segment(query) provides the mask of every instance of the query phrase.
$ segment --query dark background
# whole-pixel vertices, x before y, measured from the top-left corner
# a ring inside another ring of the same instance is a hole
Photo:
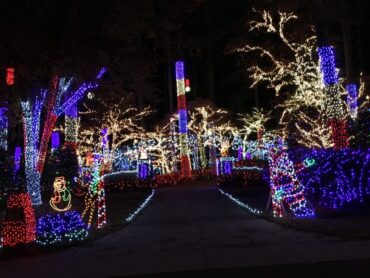
[[[274,93],[260,85],[258,89],[251,89],[245,68],[254,60],[249,57],[242,57],[237,54],[229,54],[227,50],[230,46],[240,45],[243,41],[258,40],[248,33],[246,24],[253,16],[252,7],[274,11],[281,9],[296,12],[300,17],[298,24],[315,26],[324,31],[325,41],[336,47],[337,63],[343,77],[357,80],[359,72],[363,72],[366,77],[370,70],[370,38],[369,1],[325,0],[308,1],[304,0],[288,1],[218,0],[140,0],[107,1],[67,0],[62,1],[40,0],[36,1],[27,0],[23,1],[5,1],[1,3],[0,14],[0,75],[0,101],[13,103],[19,106],[19,100],[34,96],[42,88],[48,87],[53,74],[73,76],[79,81],[92,79],[102,65],[108,67],[109,72],[100,90],[96,95],[118,97],[131,94],[139,108],[149,104],[158,111],[154,119],[160,120],[165,113],[174,112],[176,108],[176,93],[173,64],[178,59],[183,59],[186,63],[186,75],[190,78],[192,90],[187,96],[190,101],[196,98],[209,98],[217,105],[233,112],[249,112],[254,105],[270,108],[274,102]],[[15,67],[15,85],[11,87],[5,85],[5,67]],[[345,60],[345,45],[350,51],[350,62]],[[344,36],[344,28],[350,31],[350,38]],[[352,77],[345,71],[350,69]],[[11,108],[18,113],[18,107]]]

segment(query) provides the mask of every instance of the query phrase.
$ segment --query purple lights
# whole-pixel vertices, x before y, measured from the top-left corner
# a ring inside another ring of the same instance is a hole
[[[60,135],[58,131],[53,131],[52,133],[52,137],[51,148],[55,150],[56,149],[58,149],[60,145]]]
[[[16,148],[15,146],[14,162],[14,172],[18,172],[20,168],[21,158],[22,153],[21,152],[21,147],[17,146]]]
[[[102,138],[102,147],[105,148],[107,147],[108,141],[108,136],[107,138],[108,132],[108,128],[103,128],[101,132]]]
[[[148,178],[150,173],[149,168],[149,164],[147,162],[143,161],[138,161],[138,172],[137,172],[139,180],[144,180]]]
[[[230,175],[232,174],[232,161],[230,160],[225,160],[227,161],[222,161],[222,167],[223,165],[222,169],[223,174]]]
[[[65,115],[71,118],[77,118],[78,116],[78,110],[77,103],[75,103],[69,107],[65,112]]]

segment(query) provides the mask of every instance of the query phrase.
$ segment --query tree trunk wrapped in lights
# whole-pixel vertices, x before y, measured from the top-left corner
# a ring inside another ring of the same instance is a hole
[[[347,133],[347,126],[346,115],[341,98],[337,70],[335,66],[335,58],[334,54],[333,47],[329,46],[318,47],[318,52],[320,60],[320,66],[322,74],[323,83],[325,84],[325,88],[326,98],[325,97],[326,114],[328,118],[328,125],[330,126],[332,138],[334,145],[334,149],[340,149],[348,147],[349,143]]]

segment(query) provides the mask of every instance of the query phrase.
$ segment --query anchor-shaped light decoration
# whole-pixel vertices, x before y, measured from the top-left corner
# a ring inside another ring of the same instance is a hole
[[[71,194],[69,190],[67,189],[65,179],[64,177],[56,177],[53,185],[54,189],[54,197],[51,197],[50,201],[50,205],[54,210],[62,212],[70,209],[72,205],[71,202]],[[63,203],[67,203],[67,204],[64,208],[58,207],[58,204],[65,204]]]

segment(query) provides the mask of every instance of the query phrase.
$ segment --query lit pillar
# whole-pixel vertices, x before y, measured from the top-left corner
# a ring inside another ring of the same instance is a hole
[[[326,113],[328,117],[328,123],[331,129],[332,138],[334,145],[334,149],[338,150],[344,148],[348,147],[347,124],[345,117],[345,112],[343,108],[342,103],[340,96],[340,92],[339,87],[337,70],[335,66],[335,60],[333,48],[330,46],[318,47],[318,52],[320,60],[320,66],[325,87],[326,99],[325,105],[326,107]]]
[[[8,127],[8,118],[6,114],[7,108],[0,108],[0,149],[7,150],[7,145]]]
[[[65,145],[73,147],[75,149],[77,148],[78,132],[78,110],[77,103],[74,103],[70,108],[65,111]]]
[[[186,98],[185,91],[184,66],[184,61],[177,61],[175,67],[176,65],[176,73],[177,95],[178,108],[179,120],[179,142],[181,165],[181,176],[185,177],[189,177],[191,174],[191,170],[190,163],[188,155],[188,148],[187,144],[188,140],[187,135],[187,123],[188,125],[187,116]]]
[[[357,119],[358,109],[357,101],[358,95],[357,85],[352,83],[346,86],[347,94],[347,104],[349,109],[349,113],[352,119],[353,120],[355,121]]]
[[[52,152],[58,149],[59,149],[60,145],[60,136],[59,131],[53,131],[52,134],[51,148]]]

